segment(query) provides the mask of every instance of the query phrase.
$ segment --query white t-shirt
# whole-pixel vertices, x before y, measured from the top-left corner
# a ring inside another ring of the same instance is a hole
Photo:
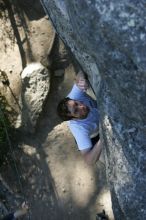
[[[86,119],[75,119],[68,121],[68,125],[73,135],[76,140],[79,150],[83,150],[92,148],[91,135],[99,130],[99,113],[97,107],[96,101],[90,97],[87,93],[78,88],[76,84],[74,84],[74,85],[70,93],[69,93],[67,97],[68,97],[75,100],[81,101],[85,104],[90,108],[90,111]]]

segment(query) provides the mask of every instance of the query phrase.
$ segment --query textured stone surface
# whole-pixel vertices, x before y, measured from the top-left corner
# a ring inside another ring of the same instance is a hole
[[[145,96],[146,92],[146,8],[146,1],[128,0],[124,1],[92,0],[76,0],[72,1],[62,0],[41,0],[46,11],[49,15],[59,35],[69,47],[83,68],[88,74],[92,85],[97,95],[97,101],[100,109],[101,121],[101,134],[104,143],[106,154],[106,158],[107,176],[112,194],[113,209],[116,220],[142,220],[146,219],[146,197],[144,196],[146,192],[146,142],[146,100]]]
[[[20,95],[21,87],[21,79],[20,75],[23,70],[27,65],[29,63],[35,62],[39,62],[46,66],[50,69],[51,61],[48,57],[52,51],[56,34],[53,27],[48,19],[39,0],[25,0],[21,1],[17,0],[8,0],[0,2],[0,58],[0,95],[5,97],[9,108],[9,114],[13,125],[15,127],[16,119],[20,112],[18,101]],[[9,86],[5,85],[1,82],[6,80],[2,76],[1,71],[4,71],[6,77],[9,81]]]
[[[21,118],[21,125],[24,130],[28,132],[32,133],[34,132],[36,127],[37,121],[41,113],[50,88],[50,74],[47,68],[45,68],[42,64],[38,63],[31,63],[24,69],[21,76],[22,80],[22,84],[21,103],[22,107]]]

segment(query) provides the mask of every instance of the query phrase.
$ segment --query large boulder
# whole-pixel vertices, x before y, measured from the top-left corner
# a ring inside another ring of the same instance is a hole
[[[48,95],[50,87],[50,74],[47,68],[42,65],[41,63],[31,63],[24,69],[21,75],[22,81],[21,103],[22,108],[21,111],[21,122],[20,124],[22,129],[27,132],[31,133],[35,132],[35,130],[39,117],[42,112],[44,104]],[[18,120],[17,123],[18,125]]]
[[[20,75],[24,68],[30,63],[35,62],[39,62],[46,66],[50,69],[51,63],[51,59],[48,59],[52,50],[54,44],[56,33],[44,11],[42,6],[39,0],[25,0],[21,1],[15,0],[8,0],[6,1],[0,0],[0,25],[1,29],[0,34],[0,55],[1,59],[0,62],[0,97],[2,96],[6,101],[9,115],[11,119],[12,125],[16,126],[15,125],[18,116],[20,112],[20,108],[18,102],[21,90],[21,79]]]
[[[146,186],[146,115],[146,40],[146,3],[143,1],[128,1],[86,0],[75,1],[57,0],[41,0],[45,10],[50,17],[59,35],[71,50],[82,67],[88,74],[92,85],[95,91],[100,111],[101,130],[100,131],[106,153],[106,163],[107,177],[110,186],[112,198],[113,209],[116,220],[142,220],[146,219]]]

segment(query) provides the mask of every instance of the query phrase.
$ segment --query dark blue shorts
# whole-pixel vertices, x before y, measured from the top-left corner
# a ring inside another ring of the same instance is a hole
[[[91,137],[92,146],[91,150],[93,148],[95,144],[99,141],[100,138],[99,133],[98,135],[92,138]]]
[[[92,146],[94,146],[99,140],[100,139],[99,134],[98,135],[92,138],[91,137]]]

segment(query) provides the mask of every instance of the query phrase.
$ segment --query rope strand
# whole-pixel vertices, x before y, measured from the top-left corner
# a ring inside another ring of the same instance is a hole
[[[5,121],[5,117],[3,112],[1,108],[1,105],[0,107],[0,115],[2,115],[2,120],[1,120],[3,124],[4,128],[4,129],[8,143],[9,149],[10,149],[10,153],[11,153],[14,164],[15,170],[16,170],[16,174],[18,179],[18,183],[20,188],[20,191],[23,195],[25,203],[26,202],[26,198],[23,192],[23,187],[21,181],[22,171],[20,175],[19,172],[20,174],[20,169],[18,172],[18,169],[15,160],[16,162],[16,159],[13,149],[10,139],[7,128]],[[28,216],[30,220],[30,211],[28,215]]]

